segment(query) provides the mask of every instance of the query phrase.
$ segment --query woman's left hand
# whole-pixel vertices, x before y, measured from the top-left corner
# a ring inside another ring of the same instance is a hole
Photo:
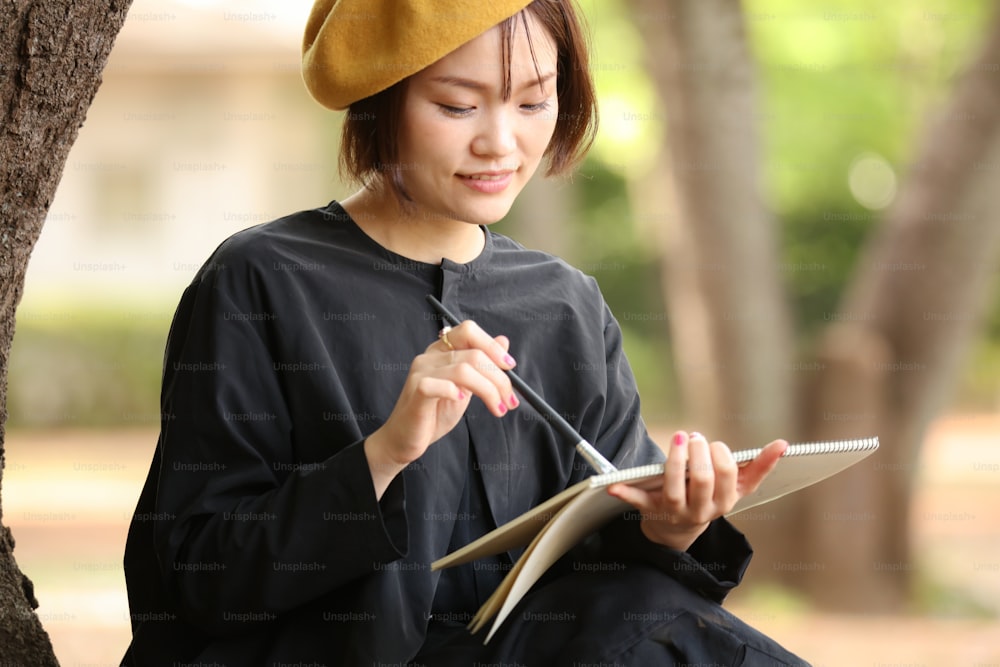
[[[647,491],[624,484],[614,484],[608,488],[608,493],[632,505],[642,513],[641,530],[651,541],[682,551],[687,550],[708,526],[711,521],[728,513],[739,499],[755,490],[763,479],[774,467],[788,445],[784,440],[773,441],[751,462],[738,467],[728,446],[721,442],[708,443],[702,434],[678,432],[673,435],[666,460],[663,486],[657,490]]]

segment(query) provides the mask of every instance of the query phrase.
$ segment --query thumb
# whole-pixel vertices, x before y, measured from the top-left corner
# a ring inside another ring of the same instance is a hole
[[[788,443],[783,440],[777,440],[768,444],[755,459],[739,468],[738,477],[738,489],[741,497],[755,491],[764,478],[773,470],[788,447]]]
[[[643,490],[623,483],[613,484],[607,488],[607,493],[627,503],[642,512],[652,512],[655,508],[655,504],[649,492]]]

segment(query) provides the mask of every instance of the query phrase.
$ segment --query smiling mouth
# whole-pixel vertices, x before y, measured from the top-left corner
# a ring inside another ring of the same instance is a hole
[[[460,174],[461,177],[466,179],[482,181],[501,181],[511,176],[515,172],[511,171],[495,172],[485,172],[470,174]]]
[[[485,194],[496,194],[505,191],[513,181],[515,171],[494,172],[483,172],[471,174],[457,174],[463,184],[474,191]]]

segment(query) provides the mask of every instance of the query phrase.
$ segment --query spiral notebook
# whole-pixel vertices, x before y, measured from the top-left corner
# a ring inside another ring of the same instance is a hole
[[[496,616],[487,637],[488,641],[521,599],[548,568],[574,545],[617,515],[629,510],[629,505],[605,493],[606,486],[623,482],[647,489],[655,489],[662,483],[663,463],[636,467],[591,477],[574,485],[513,520],[432,564],[434,570],[461,564],[528,544],[520,558],[498,587],[473,618],[469,626],[474,633]],[[794,444],[790,445],[776,467],[764,480],[755,492],[739,499],[729,516],[776,499],[825,479],[857,463],[875,452],[879,445],[877,437],[851,440]],[[761,452],[760,448],[733,452],[738,464],[749,462]]]

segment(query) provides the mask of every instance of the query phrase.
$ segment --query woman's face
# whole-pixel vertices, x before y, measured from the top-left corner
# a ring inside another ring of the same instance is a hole
[[[545,29],[527,13],[532,45],[519,21],[513,38],[510,68],[511,94],[506,101],[502,99],[503,72],[500,53],[500,30],[496,26],[415,75],[409,81],[401,117],[399,158],[404,187],[417,206],[417,217],[452,220],[476,224],[492,224],[507,214],[514,200],[535,171],[554,132],[558,112],[556,90],[557,48]]]

